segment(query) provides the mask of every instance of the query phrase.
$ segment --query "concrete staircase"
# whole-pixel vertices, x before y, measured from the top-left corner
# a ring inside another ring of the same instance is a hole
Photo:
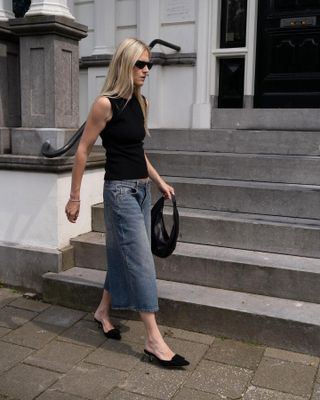
[[[180,215],[180,236],[176,252],[167,259],[156,259],[160,306],[159,321],[176,327],[252,341],[278,347],[320,355],[320,134],[316,132],[227,130],[160,130],[152,132],[152,138],[145,142],[148,156],[161,174],[175,187]],[[58,274],[49,273],[44,276],[44,298],[48,301],[89,310],[98,302],[105,273],[105,240],[102,204],[92,207],[92,231],[73,239],[75,267]],[[169,206],[165,213],[171,215]],[[154,199],[159,195],[154,191]]]

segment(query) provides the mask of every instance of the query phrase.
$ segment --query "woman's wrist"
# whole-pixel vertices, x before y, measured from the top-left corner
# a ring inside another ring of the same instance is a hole
[[[74,202],[80,202],[80,195],[74,194],[70,194],[69,199],[69,201]]]

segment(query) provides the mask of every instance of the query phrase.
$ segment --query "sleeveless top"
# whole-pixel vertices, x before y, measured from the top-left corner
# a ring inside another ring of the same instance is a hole
[[[144,119],[143,113],[137,99],[134,95],[127,103],[127,99],[119,98],[109,98],[112,108],[112,118],[107,124],[100,134],[103,146],[106,149],[105,180],[118,180],[147,178],[148,174],[143,145],[143,141],[145,136]]]

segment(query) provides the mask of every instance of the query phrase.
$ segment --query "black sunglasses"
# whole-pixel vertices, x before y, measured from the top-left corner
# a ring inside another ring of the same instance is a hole
[[[153,65],[153,63],[151,62],[147,62],[139,60],[137,62],[136,60],[135,66],[139,69],[143,69],[146,65],[150,71]]]

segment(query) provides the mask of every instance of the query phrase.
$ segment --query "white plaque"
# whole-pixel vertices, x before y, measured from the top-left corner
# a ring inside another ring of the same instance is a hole
[[[195,21],[195,0],[160,0],[161,7],[161,17],[162,23],[176,23],[190,21]]]

